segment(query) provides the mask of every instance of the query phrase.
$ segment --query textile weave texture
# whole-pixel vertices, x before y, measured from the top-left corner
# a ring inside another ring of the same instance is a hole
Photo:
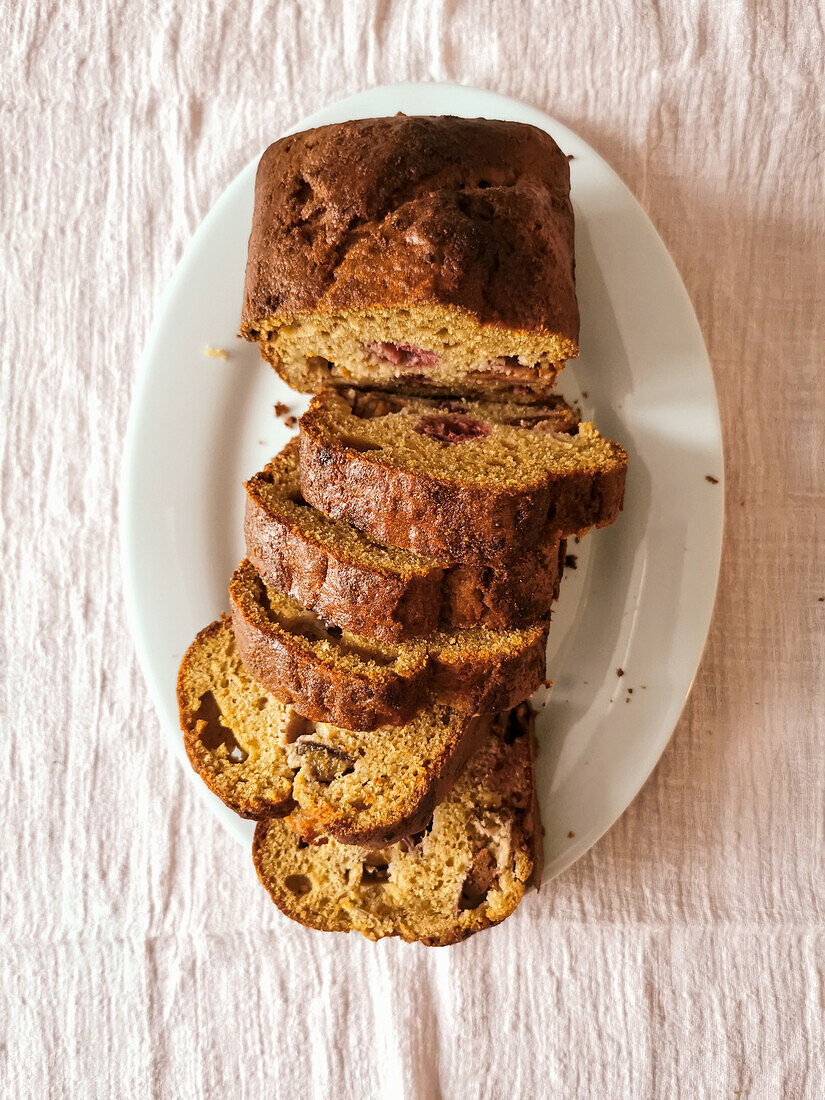
[[[11,1097],[443,1097],[821,1097],[825,1091],[825,870],[822,851],[825,792],[825,529],[822,349],[825,345],[825,9],[821,3],[606,0],[543,2],[348,0],[188,4],[178,0],[13,0],[2,7],[0,198],[2,205],[2,611],[0,708],[6,792],[0,803],[0,1092]],[[313,933],[288,923],[271,905],[234,840],[219,827],[168,750],[138,668],[124,616],[117,530],[119,468],[130,401],[151,319],[187,241],[214,200],[244,164],[299,118],[358,89],[399,80],[449,80],[503,92],[545,110],[578,132],[613,165],[645,207],[683,275],[709,348],[722,408],[728,481],[726,540],[718,602],[699,676],[669,748],[635,804],[585,859],[525,901],[512,920],[455,948],[436,950]]]

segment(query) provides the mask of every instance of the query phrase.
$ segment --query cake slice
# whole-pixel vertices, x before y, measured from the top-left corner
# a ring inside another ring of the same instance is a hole
[[[291,822],[309,839],[323,834],[353,845],[386,845],[423,828],[470,754],[491,728],[502,729],[500,716],[471,718],[439,705],[423,710],[409,724],[362,733],[306,720],[259,685],[242,666],[230,622],[223,619],[201,631],[183,658],[178,679],[179,712],[186,750],[195,771],[226,805],[244,818],[262,819],[292,814]]]
[[[525,554],[507,570],[425,557],[374,541],[343,521],[333,520],[305,503],[301,495],[299,480],[299,440],[294,437],[266,467],[246,483],[247,499],[245,526],[247,556],[268,586],[291,596],[325,621],[333,622],[351,633],[393,644],[432,633],[440,627],[445,630],[474,626],[502,628],[524,625],[548,614],[558,592],[566,551],[566,541],[550,538]]]
[[[559,397],[539,405],[408,398],[396,395],[327,389],[315,396],[300,422],[300,483],[303,498],[316,508],[365,532],[371,538],[425,555],[502,568],[517,562],[528,550],[614,522],[622,506],[628,455],[619,445],[601,437],[592,423],[578,423],[578,415]]]
[[[259,878],[280,910],[294,920],[315,929],[342,932],[358,931],[374,941],[391,935],[433,946],[452,944],[511,915],[531,885],[539,886],[541,871],[541,830],[534,784],[532,715],[526,703],[512,713],[506,727],[489,731],[444,800],[436,806],[430,824],[421,833],[381,850],[346,845],[324,837],[307,844],[294,817],[267,820],[256,827],[252,856]]]
[[[178,673],[177,694],[180,721],[186,751],[193,768],[224,804],[244,818],[257,819],[289,813],[295,808],[292,792],[294,773],[287,760],[285,748],[293,729],[301,729],[303,720],[261,688],[244,669],[238,653],[230,620],[218,620],[199,632],[184,656]]]
[[[438,631],[425,639],[391,645],[349,634],[333,624],[327,624],[291,597],[267,587],[246,559],[234,573],[230,586],[234,630],[240,656],[248,672],[266,688],[308,718],[357,730],[373,730],[386,725],[404,725],[423,709],[438,701],[465,714],[488,714],[510,709],[535,691],[545,676],[545,654],[549,623],[543,619],[520,630],[496,630],[473,628],[451,632]]]
[[[401,116],[355,120],[287,136],[267,148],[258,167],[240,335],[259,344],[263,356],[293,388],[310,393],[330,384],[419,392],[503,396],[532,401],[548,392],[565,360],[578,354],[579,317],[574,284],[574,227],[568,159],[548,134],[532,126],[496,120]]]

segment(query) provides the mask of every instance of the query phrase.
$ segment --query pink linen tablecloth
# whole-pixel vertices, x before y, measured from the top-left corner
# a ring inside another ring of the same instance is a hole
[[[218,2],[10,1],[2,9],[0,188],[2,207],[2,716],[4,793],[0,810],[0,1094],[15,1097],[732,1097],[819,1097],[825,1094],[825,876],[823,872],[825,545],[822,352],[825,345],[825,9],[821,3],[599,2]],[[715,370],[727,443],[727,533],[720,592],[706,653],[690,701],[658,769],[630,810],[584,860],[531,897],[503,927],[444,951],[316,934],[285,922],[266,898],[235,841],[219,828],[168,751],[138,669],[123,613],[117,527],[119,460],[138,361],[156,305],[192,232],[235,172],[299,117],[354,90],[397,80],[454,80],[520,97],[574,128],[612,163],[644,205],[677,263],[695,305]]]

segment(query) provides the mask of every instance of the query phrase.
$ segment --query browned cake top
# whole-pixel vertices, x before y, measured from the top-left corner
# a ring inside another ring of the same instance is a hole
[[[374,305],[438,304],[467,311],[484,324],[560,333],[575,344],[579,330],[573,278],[573,216],[569,196],[569,167],[566,157],[546,132],[523,124],[481,119],[399,116],[351,121],[284,137],[266,149],[258,168],[242,322],[242,333],[255,340],[257,326],[270,317],[287,318],[305,311],[361,309]]]

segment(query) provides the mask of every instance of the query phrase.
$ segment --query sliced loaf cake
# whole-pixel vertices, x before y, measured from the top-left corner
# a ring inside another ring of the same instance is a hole
[[[186,749],[192,766],[214,793],[240,816],[258,820],[292,813],[292,822],[308,839],[323,834],[349,844],[383,846],[423,828],[470,754],[491,729],[501,730],[500,716],[471,718],[439,705],[420,711],[410,723],[363,733],[309,721],[261,687],[242,666],[230,621],[223,619],[202,630],[185,655],[178,677],[179,711]]]
[[[359,730],[372,730],[385,725],[402,725],[436,701],[468,714],[493,713],[511,708],[529,696],[544,679],[548,622],[541,620],[520,630],[467,629],[451,632],[438,631],[427,638],[393,645],[353,635],[323,621],[292,598],[267,587],[248,560],[241,563],[229,584],[235,637],[245,668],[264,686],[308,718]]]
[[[504,919],[513,912],[530,886],[539,884],[541,869],[541,829],[534,785],[532,716],[527,703],[513,711],[507,723],[488,732],[423,831],[385,849],[365,849],[322,837],[308,844],[295,816],[261,822],[256,829],[252,854],[259,878],[280,910],[294,920],[315,929],[343,932],[358,931],[374,941],[391,935],[433,946],[452,944]]]
[[[393,644],[442,630],[476,626],[499,628],[522,626],[547,615],[558,594],[567,543],[551,537],[526,553],[508,570],[423,557],[396,547],[378,543],[343,521],[331,519],[304,502],[299,481],[299,440],[295,437],[265,468],[246,483],[247,501],[245,524],[247,556],[268,586],[291,596],[325,621],[333,622],[349,632]]]
[[[372,538],[423,554],[501,568],[514,564],[528,550],[613,522],[622,508],[627,455],[618,444],[602,438],[591,423],[578,423],[578,415],[560,398],[527,408],[509,403],[447,401],[328,389],[315,396],[300,422],[300,481],[303,498],[316,508],[365,532]]]

